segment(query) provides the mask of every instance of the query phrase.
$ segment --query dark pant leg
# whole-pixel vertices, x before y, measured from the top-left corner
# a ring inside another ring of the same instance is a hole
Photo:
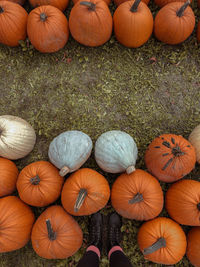
[[[87,251],[83,256],[78,263],[77,267],[99,267],[99,258],[97,254],[93,251]]]
[[[133,267],[131,263],[125,254],[121,251],[115,251],[111,254],[110,259],[110,267]]]

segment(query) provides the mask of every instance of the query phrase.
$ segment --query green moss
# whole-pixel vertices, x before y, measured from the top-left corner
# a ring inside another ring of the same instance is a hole
[[[69,42],[61,51],[53,54],[42,54],[36,51],[28,44],[23,43],[17,48],[11,48],[1,45],[0,50],[0,115],[9,114],[16,115],[25,119],[31,123],[37,134],[37,142],[33,151],[26,157],[15,162],[20,170],[29,163],[39,160],[48,160],[48,147],[52,139],[60,133],[67,130],[80,130],[88,134],[94,142],[102,132],[114,129],[118,129],[128,132],[135,140],[139,149],[139,156],[136,167],[145,169],[143,157],[148,144],[157,136],[164,133],[173,133],[183,135],[186,139],[195,126],[200,123],[200,71],[200,60],[199,45],[196,40],[195,30],[191,37],[182,44],[175,46],[171,46],[160,43],[152,36],[145,45],[137,49],[128,49],[119,44],[113,35],[109,42],[99,48],[92,48],[81,46],[70,37]],[[49,266],[74,266],[84,252],[88,235],[88,217],[78,217],[77,219],[83,229],[85,241],[80,251],[67,260],[46,260],[39,257],[33,251],[30,242],[26,247],[14,252],[0,254],[1,267],[26,266],[32,267]],[[123,219],[123,245],[125,252],[131,260],[134,266],[161,266],[144,260],[143,256],[139,250],[136,239],[140,222]],[[117,175],[106,174],[97,166],[93,154],[83,167],[93,168],[106,176],[111,186]],[[199,180],[199,165],[188,177]],[[109,203],[102,211],[105,217],[113,209]],[[175,266],[190,266],[186,257]],[[101,267],[109,265],[104,250]],[[151,2],[150,8],[155,16],[158,9]],[[39,209],[33,208],[37,217],[45,208]],[[168,185],[162,183],[163,190],[167,191]],[[199,16],[199,12],[194,3],[195,14]],[[112,14],[115,6],[111,5]],[[167,216],[166,210],[161,215]],[[69,8],[65,14],[69,15]],[[60,204],[60,199],[56,203]]]

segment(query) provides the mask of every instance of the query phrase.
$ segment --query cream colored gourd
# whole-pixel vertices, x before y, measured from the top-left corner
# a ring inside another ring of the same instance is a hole
[[[5,158],[14,160],[25,157],[25,156],[31,152],[35,144],[36,140],[36,136],[35,132],[33,128],[28,122],[21,118],[16,116],[8,115],[2,115],[4,116],[0,116],[0,156],[4,157]]]
[[[72,172],[80,168],[90,156],[92,149],[92,141],[90,137],[86,134],[80,131],[72,130],[74,131],[67,131],[62,133],[53,139],[53,140],[50,144],[48,154],[50,160],[56,167],[60,169],[59,175],[64,176],[68,173]]]
[[[200,125],[197,125],[193,130],[189,136],[189,142],[193,145],[195,149],[197,162],[200,163]]]
[[[95,157],[96,161],[100,168],[107,172],[112,173],[120,173],[126,171],[128,175],[135,170],[135,165],[137,157],[138,151],[137,146],[133,138],[128,134],[122,131],[117,130],[113,130],[104,133],[98,138],[95,144]]]

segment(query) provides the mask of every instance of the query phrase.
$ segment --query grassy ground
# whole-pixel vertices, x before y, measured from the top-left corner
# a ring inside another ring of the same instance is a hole
[[[119,44],[113,35],[110,41],[101,47],[95,48],[90,48],[79,45],[70,36],[69,43],[60,51],[53,54],[42,54],[30,48],[23,47],[11,48],[1,45],[0,50],[0,115],[7,114],[16,115],[29,121],[37,133],[37,140],[34,150],[26,157],[15,162],[20,170],[29,163],[39,160],[48,160],[47,152],[49,144],[53,138],[63,131],[76,129],[87,133],[92,139],[94,144],[98,136],[103,132],[114,129],[119,129],[128,133],[135,139],[139,150],[139,155],[136,167],[145,169],[143,157],[148,144],[157,136],[163,133],[173,133],[183,135],[186,139],[193,128],[200,123],[200,53],[196,38],[196,29],[190,38],[181,45],[173,46],[162,44],[153,37],[143,46],[137,49],[128,49]],[[74,266],[85,251],[88,234],[87,229],[88,217],[77,218],[85,234],[84,244],[80,251],[67,260],[46,260],[39,257],[33,251],[30,242],[26,247],[14,252],[0,254],[0,267],[39,267],[43,266],[48,267]],[[160,266],[144,260],[136,241],[137,232],[141,222],[123,219],[123,248],[131,260],[134,266]],[[111,185],[117,176],[104,173],[98,168],[93,155],[83,167],[91,167],[105,175]],[[199,180],[199,165],[188,177]],[[185,256],[176,266],[190,266]],[[105,217],[113,209],[109,204],[102,211]],[[104,250],[101,267],[109,265]],[[150,7],[155,16],[157,9],[152,3]],[[193,5],[197,19],[199,15],[195,2]],[[44,209],[34,209],[35,214],[39,215]],[[169,185],[162,184],[164,192]],[[161,215],[167,215],[164,209]],[[66,12],[68,17],[70,7]],[[114,4],[110,9],[114,10]]]

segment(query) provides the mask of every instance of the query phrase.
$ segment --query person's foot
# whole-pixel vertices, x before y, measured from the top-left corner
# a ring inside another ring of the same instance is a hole
[[[112,213],[109,218],[108,229],[108,251],[114,246],[120,246],[121,238],[121,228],[122,224],[120,216],[116,213]]]
[[[103,221],[102,214],[98,212],[99,213],[92,214],[90,222],[89,239],[89,246],[93,245],[94,246],[98,247],[99,251],[103,250],[102,249],[102,239],[103,225]]]

